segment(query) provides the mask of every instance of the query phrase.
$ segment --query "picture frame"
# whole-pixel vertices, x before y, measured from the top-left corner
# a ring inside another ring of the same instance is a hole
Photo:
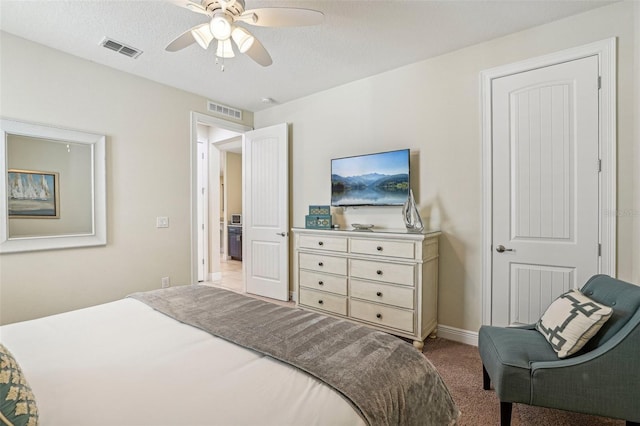
[[[59,190],[59,173],[55,172],[15,169],[9,169],[7,177],[8,178],[7,187],[8,191],[7,198],[9,218],[34,219],[58,219],[60,215]]]

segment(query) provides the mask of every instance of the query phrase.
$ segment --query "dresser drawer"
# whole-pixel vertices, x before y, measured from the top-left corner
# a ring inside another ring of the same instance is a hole
[[[414,270],[415,266],[411,264],[400,264],[385,262],[380,262],[354,259],[350,259],[350,276],[370,280],[381,281],[410,286],[414,286]]]
[[[414,332],[414,312],[391,307],[350,299],[350,301],[350,316],[355,318],[375,324],[392,328],[412,333]]]
[[[337,237],[332,237],[309,235],[300,235],[298,242],[300,248],[305,248],[319,250],[342,252],[347,252],[347,238]]]
[[[415,255],[415,246],[413,242],[393,241],[388,241],[368,239],[359,239],[353,238],[351,241],[351,253],[375,255],[411,259],[414,259]]]
[[[347,294],[347,276],[342,276],[332,275],[315,272],[300,270],[299,277],[300,286],[334,293],[346,296]]]
[[[351,297],[361,299],[382,303],[408,309],[413,309],[414,305],[414,289],[407,287],[399,287],[371,282],[367,282],[351,279],[350,292]]]
[[[347,275],[347,259],[345,258],[327,256],[322,254],[299,253],[299,265],[301,269],[313,270],[316,271],[342,275]]]
[[[346,316],[347,312],[347,301],[346,297],[316,291],[302,288],[300,290],[300,304],[340,315]]]

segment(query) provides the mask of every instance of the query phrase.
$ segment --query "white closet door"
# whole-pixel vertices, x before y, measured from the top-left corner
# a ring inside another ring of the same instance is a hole
[[[493,237],[492,325],[503,326],[536,322],[549,304],[560,294],[568,289],[581,287],[587,279],[599,271],[599,198],[598,59],[595,55],[581,59],[495,79],[492,86],[493,136]]]

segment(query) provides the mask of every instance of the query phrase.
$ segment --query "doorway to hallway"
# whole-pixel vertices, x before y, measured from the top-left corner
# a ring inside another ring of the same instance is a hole
[[[242,171],[229,173],[226,160],[234,160],[232,167],[242,167],[242,141],[244,133],[249,127],[228,122],[198,113],[192,113],[192,270],[192,282],[209,283],[219,282],[225,278],[236,288],[242,283],[242,262],[222,265],[229,257],[228,236],[228,226],[231,222],[231,213],[242,213]],[[230,208],[229,198],[233,199]]]

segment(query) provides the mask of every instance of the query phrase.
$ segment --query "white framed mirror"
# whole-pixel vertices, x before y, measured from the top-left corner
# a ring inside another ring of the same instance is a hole
[[[6,253],[106,245],[106,185],[105,136],[91,133],[5,119],[0,119],[0,210],[2,217],[0,221],[0,253]]]

